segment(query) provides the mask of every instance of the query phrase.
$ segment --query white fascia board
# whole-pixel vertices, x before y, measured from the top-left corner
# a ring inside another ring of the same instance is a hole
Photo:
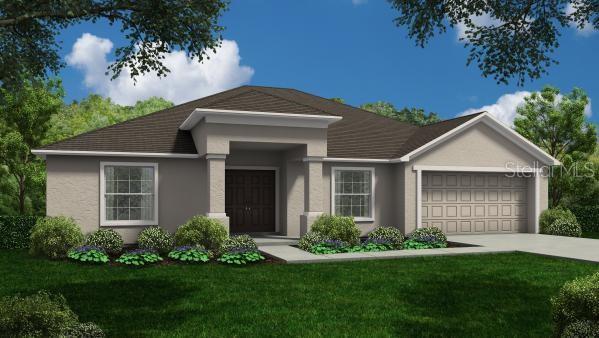
[[[203,120],[208,123],[239,124],[248,125],[284,126],[293,127],[322,128],[327,128],[330,124],[342,119],[341,116],[295,114],[279,113],[231,110],[211,109],[198,108],[193,111],[179,127],[180,130],[190,130],[198,123]]]
[[[519,168],[495,167],[485,167],[463,166],[446,166],[424,165],[414,165],[412,168],[413,171],[431,171],[454,172],[483,172],[506,173],[510,173],[514,172],[525,173],[542,172],[542,168],[523,167]]]
[[[135,152],[119,152],[97,151],[82,151],[60,150],[51,150],[35,149],[31,151],[33,154],[44,158],[48,155],[55,155],[78,156],[103,156],[126,157],[137,157],[160,158],[187,158],[192,159],[201,157],[197,154],[169,153],[157,153]]]
[[[509,139],[526,151],[535,157],[542,160],[544,164],[557,165],[562,165],[559,161],[519,134],[498,120],[490,114],[485,112],[468,121],[431,141],[407,154],[397,159],[402,162],[407,162],[424,152],[436,146],[447,139],[454,136],[472,126],[480,122],[484,123],[505,137]]]
[[[329,157],[325,157],[321,160],[324,162],[330,162],[351,163],[391,163],[395,160],[389,159],[379,159],[357,158],[339,158]],[[303,160],[306,161],[306,159]]]

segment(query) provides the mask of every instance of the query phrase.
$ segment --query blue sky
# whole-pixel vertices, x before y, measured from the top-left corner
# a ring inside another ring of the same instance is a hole
[[[125,43],[118,29],[103,23],[85,24],[70,28],[61,34],[63,52],[69,64],[61,73],[69,101],[80,99],[93,92],[113,97],[116,102],[128,104],[151,95],[159,95],[178,101],[200,97],[239,84],[249,84],[297,88],[324,97],[341,97],[353,105],[382,100],[391,102],[398,107],[419,107],[439,113],[443,118],[449,118],[466,111],[487,106],[508,121],[515,107],[526,93],[539,90],[547,83],[569,92],[575,85],[587,91],[597,112],[591,115],[592,121],[599,122],[599,61],[599,33],[582,34],[571,27],[562,31],[561,46],[555,55],[561,64],[550,67],[548,76],[521,86],[496,84],[492,78],[483,78],[475,66],[466,67],[467,50],[458,41],[456,31],[450,31],[434,40],[424,49],[416,47],[403,28],[397,28],[392,21],[396,14],[385,0],[335,0],[303,1],[281,0],[236,0],[220,21],[227,28],[223,34],[227,44],[216,56],[216,60],[199,68],[193,64],[186,63],[184,55],[173,56],[174,71],[169,80],[142,79],[136,88],[125,78],[109,83],[101,70],[113,59],[114,48]],[[194,79],[188,75],[198,73]]]

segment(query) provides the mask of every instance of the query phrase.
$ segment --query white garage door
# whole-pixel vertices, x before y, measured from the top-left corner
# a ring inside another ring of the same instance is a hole
[[[447,234],[481,233],[527,232],[527,187],[525,178],[507,177],[503,174],[473,173],[452,173],[422,172],[422,227],[435,226],[440,228]]]

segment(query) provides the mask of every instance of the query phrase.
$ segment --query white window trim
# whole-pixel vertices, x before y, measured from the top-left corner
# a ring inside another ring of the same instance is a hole
[[[100,226],[141,226],[158,225],[158,176],[158,163],[132,162],[100,162]],[[150,167],[154,167],[154,219],[149,221],[147,220],[106,220],[105,179],[105,175],[104,171],[106,166],[117,166]]]
[[[335,171],[340,170],[351,170],[370,171],[371,175],[371,190],[370,217],[354,217],[354,221],[359,222],[374,222],[375,220],[374,210],[375,200],[375,167],[343,167],[335,166],[331,168],[331,207],[330,214],[333,215],[335,214]]]

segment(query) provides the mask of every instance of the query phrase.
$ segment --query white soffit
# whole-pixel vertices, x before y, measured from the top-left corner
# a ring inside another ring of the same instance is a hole
[[[318,128],[327,128],[330,124],[342,119],[342,116],[324,115],[317,115],[295,114],[281,113],[261,112],[198,108],[193,111],[179,127],[182,130],[190,130],[201,121],[203,120],[207,123],[238,124],[247,125],[280,126],[295,127]]]

